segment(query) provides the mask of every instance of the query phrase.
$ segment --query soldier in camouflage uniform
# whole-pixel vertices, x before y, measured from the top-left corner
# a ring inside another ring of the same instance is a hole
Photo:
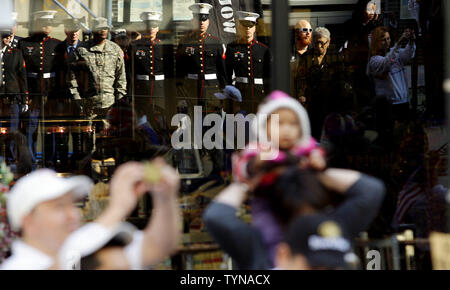
[[[80,106],[83,113],[90,120],[97,118],[104,120],[109,110],[115,103],[126,95],[126,78],[123,52],[118,45],[107,39],[110,28],[105,18],[96,18],[93,25],[94,39],[89,41],[82,47],[78,47],[75,53],[73,62],[70,66],[69,88],[73,98]]]

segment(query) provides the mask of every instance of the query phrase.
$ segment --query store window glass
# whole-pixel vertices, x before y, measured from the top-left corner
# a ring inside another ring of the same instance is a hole
[[[369,239],[380,239],[395,233],[420,239],[425,238],[433,231],[445,231],[447,145],[442,91],[440,87],[443,75],[442,65],[432,66],[429,61],[442,61],[443,48],[440,36],[424,27],[419,14],[427,18],[430,23],[442,23],[442,11],[432,17],[422,10],[429,5],[412,1],[350,1],[341,5],[341,1],[314,1],[316,6],[299,0],[291,8],[289,22],[294,31],[294,40],[291,76],[293,82],[292,93],[307,109],[311,123],[312,134],[326,151],[328,166],[353,169],[381,178],[388,189],[377,219],[368,230]],[[398,267],[425,269],[430,261],[430,252],[423,244],[416,244],[415,256],[402,252],[401,257],[408,256]],[[433,46],[434,56],[427,52],[432,41],[441,42]],[[433,74],[438,80],[436,85],[429,79]]]
[[[233,154],[244,150],[254,136],[250,122],[274,88],[280,87],[276,76],[285,74],[274,69],[275,60],[287,59],[289,68],[289,88],[284,92],[301,108],[294,118],[309,121],[314,144],[323,149],[326,166],[356,170],[382,180],[387,189],[385,198],[374,220],[357,241],[359,256],[364,257],[368,241],[381,240],[398,233],[425,243],[415,245],[415,256],[409,251],[400,251],[401,265],[391,266],[388,254],[384,256],[386,268],[429,268],[430,254],[427,242],[430,232],[446,230],[447,145],[446,120],[443,84],[443,1],[343,0],[311,1],[288,1],[287,27],[274,25],[276,13],[270,0],[169,0],[120,0],[98,1],[76,0],[9,1],[0,17],[2,73],[0,77],[0,156],[17,179],[41,168],[53,168],[60,176],[87,175],[96,183],[93,192],[78,205],[86,222],[97,218],[108,202],[108,183],[117,167],[129,161],[145,161],[160,156],[176,169],[182,179],[179,201],[183,216],[183,236],[178,253],[157,268],[188,269],[230,269],[229,258],[207,230],[202,214],[218,193],[239,178],[234,170]],[[142,229],[151,215],[152,199],[145,196],[128,219]],[[274,54],[274,36],[281,36],[289,50],[288,55]],[[246,202],[238,214],[246,222],[252,222],[252,202]]]

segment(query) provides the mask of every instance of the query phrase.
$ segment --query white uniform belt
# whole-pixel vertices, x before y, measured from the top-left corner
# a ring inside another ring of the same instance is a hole
[[[50,73],[43,73],[42,76],[42,78],[46,79],[50,78],[54,78],[56,75],[55,71]],[[42,74],[31,72],[28,72],[27,75],[28,77],[35,78],[40,78],[38,77]]]
[[[248,84],[249,82],[249,78],[245,77],[236,77],[235,81],[239,83],[243,83]],[[264,83],[262,78],[255,78],[254,80],[254,84],[263,85]]]
[[[215,74],[205,74],[204,77],[205,80],[215,80],[217,79],[217,75]],[[199,75],[197,74],[188,74],[187,78],[190,79],[197,80],[199,79]]]
[[[144,81],[148,81],[152,79],[156,80],[157,81],[166,79],[164,75],[155,75],[154,77],[149,75],[136,75],[136,79],[139,80]]]

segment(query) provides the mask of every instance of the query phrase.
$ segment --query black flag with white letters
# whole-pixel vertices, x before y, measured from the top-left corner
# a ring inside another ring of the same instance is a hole
[[[227,44],[235,40],[236,34],[236,11],[242,10],[245,11],[249,11],[258,13],[262,16],[262,8],[260,0],[211,0],[207,2],[214,6],[211,11],[209,33],[219,38],[221,42]]]

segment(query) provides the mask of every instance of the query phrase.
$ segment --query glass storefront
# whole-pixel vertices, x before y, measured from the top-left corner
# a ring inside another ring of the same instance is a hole
[[[382,179],[387,187],[386,197],[375,221],[358,241],[363,259],[370,242],[382,240],[397,234],[412,233],[415,240],[426,240],[432,231],[446,232],[447,227],[446,212],[448,139],[443,88],[444,64],[443,1],[433,1],[434,8],[423,2],[420,12],[401,0],[355,1],[284,1],[251,0],[247,1],[225,0],[202,1],[197,6],[195,0],[114,0],[104,1],[82,0],[38,1],[14,0],[1,19],[7,19],[13,10],[18,14],[12,20],[13,27],[2,32],[3,45],[16,51],[19,65],[2,62],[11,75],[3,75],[1,90],[0,156],[12,170],[16,179],[40,168],[50,168],[65,176],[80,174],[90,176],[96,183],[95,190],[80,206],[86,221],[94,220],[107,202],[107,184],[116,167],[130,160],[144,161],[161,155],[178,171],[182,179],[179,202],[183,212],[183,238],[179,253],[159,267],[178,269],[228,269],[228,258],[208,234],[201,217],[204,210],[218,192],[232,182],[232,153],[241,150],[251,136],[249,122],[226,122],[228,115],[244,119],[257,111],[266,96],[275,89],[282,89],[306,108],[311,124],[311,134],[325,151],[328,166],[357,170]],[[399,253],[401,264],[392,265],[392,254],[386,249],[384,268],[431,268],[429,244],[417,242],[413,258],[401,245]],[[151,214],[151,199],[145,197],[128,220],[140,227],[145,225]],[[387,67],[380,59],[394,47],[403,54],[396,66]],[[251,220],[251,208],[247,204],[240,213],[244,220]],[[237,141],[239,129],[246,140]],[[105,38],[114,42],[98,45]]]

